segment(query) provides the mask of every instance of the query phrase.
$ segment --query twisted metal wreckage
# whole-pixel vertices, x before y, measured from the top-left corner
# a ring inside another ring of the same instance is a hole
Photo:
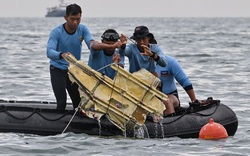
[[[86,113],[89,117],[98,119],[105,114],[109,119],[112,123],[125,132],[126,129],[131,130],[136,126],[141,126],[146,122],[147,115],[151,114],[159,119],[163,117],[163,111],[165,110],[165,106],[161,100],[168,100],[167,96],[155,88],[160,82],[159,78],[156,77],[145,69],[141,69],[141,70],[132,74],[122,68],[116,64],[112,64],[111,67],[117,72],[115,77],[113,80],[106,76],[94,70],[87,65],[82,61],[78,61],[71,55],[66,56],[66,61],[69,62],[69,75],[72,82],[76,82],[79,86],[80,93],[81,97],[81,107],[82,111]]]

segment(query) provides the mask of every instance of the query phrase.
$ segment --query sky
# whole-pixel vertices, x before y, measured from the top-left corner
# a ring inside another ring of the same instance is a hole
[[[70,3],[75,3],[79,4],[82,8],[83,12],[82,17],[250,17],[250,0],[65,0],[65,2]],[[46,13],[48,7],[55,6],[59,4],[59,0],[2,0],[0,7],[0,17],[44,17]]]

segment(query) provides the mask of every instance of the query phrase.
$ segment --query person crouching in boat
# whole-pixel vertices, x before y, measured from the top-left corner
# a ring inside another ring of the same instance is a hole
[[[116,63],[121,66],[124,67],[124,56],[119,54],[119,48],[121,48],[123,44],[122,41],[124,42],[124,36],[120,38],[119,34],[113,29],[108,29],[102,34],[101,38],[102,38],[101,42],[95,41],[90,44],[90,53],[89,57],[88,64],[90,67],[107,76],[113,79],[115,75],[115,70],[114,70],[109,66],[113,63]]]
[[[158,74],[161,81],[161,83],[159,87],[159,91],[160,90],[167,95],[168,95],[169,100],[164,102],[165,105],[171,106],[171,108],[167,110],[167,108],[164,113],[164,114],[168,116],[174,116],[175,114],[175,109],[179,108],[180,106],[180,100],[179,100],[177,88],[175,83],[175,79],[176,79],[178,83],[182,86],[188,95],[191,101],[193,102],[197,100],[196,97],[192,84],[187,76],[181,66],[175,58],[167,55],[165,53],[164,57],[168,63],[166,67],[162,67],[158,65],[156,66],[157,74]],[[149,36],[149,43],[153,44],[157,44],[157,42],[153,34]]]
[[[164,58],[167,60],[168,64],[168,65],[164,67],[157,65],[156,69],[158,74],[161,81],[161,83],[160,90],[167,95],[168,95],[169,99],[169,100],[164,103],[170,103],[166,105],[168,105],[173,106],[176,110],[179,106],[180,108],[180,102],[176,85],[175,80],[182,86],[188,95],[191,101],[193,102],[197,100],[196,97],[192,84],[187,76],[181,66],[175,58],[167,55],[165,53]],[[166,110],[164,114],[168,114],[168,116],[173,116],[175,115],[175,111],[171,110]]]

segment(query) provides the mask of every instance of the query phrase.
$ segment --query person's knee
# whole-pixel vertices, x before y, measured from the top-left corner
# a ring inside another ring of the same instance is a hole
[[[169,101],[173,106],[175,108],[179,107],[180,103],[178,99],[175,95],[168,95],[169,99]]]
[[[165,104],[166,109],[164,110],[164,114],[171,114],[175,112],[173,105],[170,99],[166,100],[168,101],[163,101],[164,106]]]

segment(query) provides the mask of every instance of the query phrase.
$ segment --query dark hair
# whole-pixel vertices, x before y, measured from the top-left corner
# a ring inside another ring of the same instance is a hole
[[[120,39],[118,32],[117,34],[116,30],[112,29],[108,29],[102,34],[101,38],[104,40],[111,41],[118,41],[119,37]]]
[[[157,44],[157,42],[153,34],[151,33],[149,34],[148,35],[150,45],[151,44]]]
[[[66,9],[66,13],[67,17],[69,15],[76,15],[80,13],[81,15],[82,13],[82,11],[80,6],[76,4],[71,4],[67,6]]]

